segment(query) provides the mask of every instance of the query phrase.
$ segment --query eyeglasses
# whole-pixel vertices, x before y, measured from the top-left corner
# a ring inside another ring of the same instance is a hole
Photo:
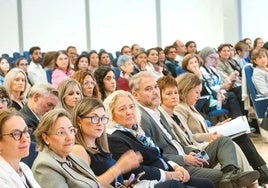
[[[0,136],[8,136],[8,135],[12,137],[14,137],[12,138],[16,141],[19,141],[21,139],[22,135],[23,134],[24,134],[28,137],[30,137],[31,133],[32,135],[33,130],[31,128],[27,128],[22,131],[20,130],[14,130],[13,132],[5,134],[1,134]]]
[[[77,132],[77,128],[69,128],[71,129],[67,129],[69,130],[67,134],[67,131],[64,129],[60,129],[55,133],[53,134],[49,134],[52,135],[56,135],[62,137],[66,137],[68,133],[72,135],[75,135]]]
[[[28,64],[26,63],[23,63],[19,64],[19,66],[28,66]]]
[[[9,99],[7,98],[0,98],[0,102],[3,103],[8,103],[9,101]]]
[[[213,60],[217,60],[219,58],[212,56],[207,56]]]
[[[98,124],[101,120],[101,123],[105,125],[106,124],[108,123],[109,118],[105,116],[100,117],[96,116],[83,116],[79,118],[89,118],[91,122],[91,123],[96,124]]]
[[[88,85],[96,86],[96,82],[94,81],[87,81],[82,84],[85,86],[90,86]]]

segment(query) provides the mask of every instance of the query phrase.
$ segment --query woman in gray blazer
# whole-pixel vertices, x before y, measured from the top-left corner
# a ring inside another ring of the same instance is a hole
[[[86,162],[81,159],[75,155],[69,154],[72,150],[75,140],[75,135],[77,131],[73,126],[70,120],[70,116],[68,112],[61,108],[59,108],[51,111],[44,115],[40,122],[40,123],[35,132],[36,139],[37,143],[37,148],[39,152],[37,157],[34,162],[32,169],[34,176],[39,184],[43,187],[49,187],[66,188],[70,187],[89,188],[96,188],[101,187],[93,172],[89,167]]]

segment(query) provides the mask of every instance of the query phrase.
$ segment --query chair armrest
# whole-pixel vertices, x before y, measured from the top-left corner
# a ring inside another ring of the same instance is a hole
[[[259,101],[268,100],[268,96],[260,95],[256,95],[256,97],[255,101]]]

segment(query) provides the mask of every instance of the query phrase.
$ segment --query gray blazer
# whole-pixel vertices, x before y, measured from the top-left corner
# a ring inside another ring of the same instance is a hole
[[[169,160],[173,161],[182,166],[184,166],[184,159],[182,155],[179,155],[177,150],[172,143],[159,127],[155,121],[149,113],[141,107],[140,106],[141,114],[141,126],[147,136],[151,137],[156,144],[160,147],[163,152],[163,156],[164,156]],[[160,113],[160,117],[163,125],[167,131],[173,138],[175,140],[177,140],[176,136],[173,133],[168,123],[162,113]],[[186,146],[181,145],[183,148],[185,152],[186,148]],[[188,147],[187,150],[189,150]]]
[[[32,167],[33,174],[35,178],[41,187],[46,187],[50,188],[54,187],[61,188],[77,187],[82,188],[96,188],[101,187],[98,182],[93,172],[87,164],[83,160],[76,156],[72,154],[68,155],[69,160],[72,161],[74,167],[82,173],[77,173],[76,171],[69,167],[65,161],[57,155],[51,150],[46,148],[40,152],[36,158]]]

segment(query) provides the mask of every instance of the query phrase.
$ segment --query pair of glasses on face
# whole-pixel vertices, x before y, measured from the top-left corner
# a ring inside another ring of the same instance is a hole
[[[3,103],[8,103],[9,101],[9,99],[7,98],[0,98],[0,102]]]
[[[105,125],[106,124],[108,123],[109,119],[108,117],[104,116],[100,117],[96,116],[81,116],[80,118],[86,119],[84,118],[90,119],[90,120],[92,124],[98,124],[100,122]]]
[[[54,133],[50,133],[50,135],[56,135],[61,137],[65,137],[68,135],[66,134],[75,135],[77,134],[77,128],[70,128],[70,130],[69,128],[67,132],[65,129],[59,129],[56,133],[52,134]]]
[[[0,136],[9,136],[14,137],[12,138],[16,141],[19,141],[22,137],[23,134],[27,136],[27,138],[29,138],[33,131],[31,128],[25,128],[23,131],[19,130],[15,130],[10,133],[5,134],[1,134]]]

